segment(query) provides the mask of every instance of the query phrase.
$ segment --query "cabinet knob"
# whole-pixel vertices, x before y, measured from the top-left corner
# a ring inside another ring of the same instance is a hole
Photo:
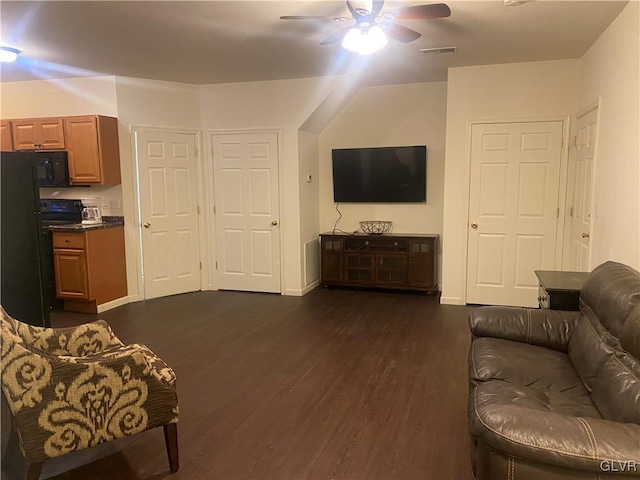
[[[582,238],[589,238],[590,236],[591,235],[587,232],[583,232],[582,234]]]
[[[278,225],[278,221],[277,220],[273,220],[271,223],[272,226],[276,226]]]
[[[145,222],[143,225],[145,229],[146,228],[147,229],[151,227],[151,224],[149,222]]]
[[[476,223],[471,223],[471,227],[474,229],[477,229],[478,228],[478,224]]]

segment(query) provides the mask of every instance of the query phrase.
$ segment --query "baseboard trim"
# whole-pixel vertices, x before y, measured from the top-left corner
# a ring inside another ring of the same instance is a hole
[[[308,285],[303,289],[302,290],[302,295],[305,295],[316,288],[320,285],[320,283],[319,279],[314,281]]]
[[[108,302],[101,304],[97,306],[97,313],[101,313],[118,307],[129,303],[133,303],[140,300],[138,295],[133,295],[131,296],[121,297],[121,298]]]
[[[285,289],[282,295],[287,296],[303,296],[319,286],[321,280],[317,280],[302,289]]]
[[[447,297],[441,296],[440,299],[440,304],[447,305],[465,305],[466,303],[459,297]]]

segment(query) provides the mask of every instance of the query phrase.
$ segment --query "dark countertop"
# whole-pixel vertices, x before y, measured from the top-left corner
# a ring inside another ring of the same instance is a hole
[[[124,225],[124,217],[112,216],[103,216],[103,223],[99,224],[83,224],[81,223],[73,224],[53,225],[44,227],[44,228],[54,232],[81,232],[91,230],[101,229],[119,227]]]
[[[589,274],[589,272],[552,271],[541,271],[537,270],[535,273],[543,287],[548,291],[580,291],[584,282]]]

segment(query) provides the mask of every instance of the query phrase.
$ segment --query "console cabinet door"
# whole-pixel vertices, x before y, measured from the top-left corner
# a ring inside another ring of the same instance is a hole
[[[402,287],[406,285],[407,281],[407,258],[405,254],[390,254],[376,254],[376,269],[375,282],[382,286],[391,286]]]
[[[89,299],[88,282],[85,250],[63,249],[54,249],[54,257],[56,284],[56,294],[58,298],[81,299]]]
[[[375,254],[359,253],[353,253],[347,252],[345,256],[346,266],[346,276],[345,280],[347,283],[364,284],[375,284]]]
[[[342,282],[343,278],[343,243],[342,239],[328,238],[323,237],[321,245],[321,269],[322,283],[338,282]]]
[[[435,258],[435,238],[428,238],[424,239],[410,240],[408,266],[408,286],[430,289],[436,289]]]

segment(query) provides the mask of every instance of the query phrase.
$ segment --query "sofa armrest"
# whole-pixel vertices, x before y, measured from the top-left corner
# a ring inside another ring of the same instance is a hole
[[[477,398],[470,416],[471,428],[484,443],[494,450],[505,455],[564,468],[574,469],[602,474],[614,465],[620,469],[623,465],[629,468],[628,474],[637,474],[633,467],[640,469],[640,425],[610,421],[605,419],[567,416],[556,412],[527,408],[515,405],[496,404],[488,405],[477,404]]]
[[[469,326],[474,337],[492,337],[520,342],[566,352],[570,338],[581,316],[581,312],[565,311],[542,309],[533,309],[514,307],[504,307],[488,306],[475,308],[469,315]]]

